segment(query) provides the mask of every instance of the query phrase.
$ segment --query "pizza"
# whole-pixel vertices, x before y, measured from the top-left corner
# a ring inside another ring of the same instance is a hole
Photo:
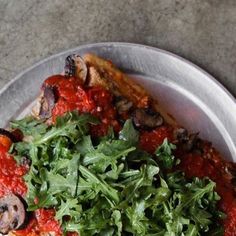
[[[175,121],[174,117],[165,112],[164,108],[139,84],[120,70],[111,62],[92,54],[70,55],[65,59],[65,68],[62,74],[52,75],[43,82],[37,102],[30,115],[20,120],[13,120],[8,130],[0,128],[0,231],[1,235],[22,236],[74,236],[78,235],[82,236],[105,235],[103,236],[133,235],[166,236],[215,235],[236,236],[236,190],[235,185],[236,165],[223,159],[210,142],[199,138],[197,133],[191,133]]]

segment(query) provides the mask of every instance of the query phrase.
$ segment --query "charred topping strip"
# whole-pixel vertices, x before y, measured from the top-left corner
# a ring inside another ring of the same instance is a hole
[[[45,86],[43,89],[40,104],[39,117],[44,119],[45,118],[49,118],[51,117],[51,113],[53,108],[55,104],[57,99],[56,100],[56,95],[54,87],[49,86]]]
[[[198,133],[193,133],[191,134],[190,134],[187,141],[184,146],[184,148],[186,151],[190,151],[194,149],[194,148],[197,149]]]
[[[22,226],[25,221],[26,217],[26,213],[24,205],[20,198],[15,195],[11,194],[0,198],[0,233],[5,234],[7,234],[9,231],[17,229],[21,226]]]
[[[198,137],[198,133],[195,133],[189,134],[187,130],[183,128],[177,128],[174,132],[174,136],[177,141],[182,144],[182,149],[188,152],[195,150],[193,151],[199,151],[201,154],[201,146],[200,139]]]
[[[123,114],[121,113],[126,112],[130,110],[130,109],[133,105],[133,103],[127,99],[121,96],[119,97],[117,97],[115,102],[115,106],[118,112],[118,114]]]
[[[0,128],[0,136],[3,135],[1,136],[6,136],[7,137],[13,142],[17,142],[17,139],[16,138],[10,131]]]
[[[144,128],[151,129],[149,128],[154,128],[162,125],[163,123],[163,119],[160,114],[149,109],[145,109],[142,108],[138,109],[137,109],[133,112],[132,117],[134,123],[136,127]]]
[[[180,142],[184,142],[188,141],[189,137],[188,139],[188,131],[186,129],[182,128],[178,128],[174,130],[174,138]]]
[[[65,61],[65,66],[64,71],[65,69],[65,75],[69,77],[73,76],[79,79],[84,83],[85,83],[87,77],[88,71],[87,66],[82,58],[78,55],[73,54],[68,56]]]
[[[88,76],[86,82],[86,84],[90,87],[97,86],[101,86],[105,88],[109,88],[110,83],[111,84],[105,77],[101,75],[97,69],[98,68],[92,67],[94,66],[89,66],[88,69]],[[112,93],[114,93],[114,90],[112,90]]]
[[[231,162],[227,162],[225,169],[226,173],[229,174],[230,178],[231,178],[231,182],[234,187],[235,192],[236,194],[236,163]]]
[[[65,75],[71,77],[69,76],[74,76],[76,71],[76,67],[75,65],[74,58],[73,60],[74,55],[69,55],[65,60],[65,66],[64,71],[65,69]]]

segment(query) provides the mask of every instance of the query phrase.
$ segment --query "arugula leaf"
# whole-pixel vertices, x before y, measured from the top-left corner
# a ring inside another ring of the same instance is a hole
[[[122,213],[120,211],[116,210],[114,210],[111,216],[112,216],[113,220],[114,220],[114,224],[117,228],[117,236],[121,236],[122,234],[122,229],[123,225],[122,220]],[[112,233],[111,235],[113,235]]]
[[[131,225],[132,231],[132,233],[134,233],[137,235],[146,235],[147,233],[147,228],[145,222],[149,221],[148,220],[145,215],[145,202],[143,201],[139,201],[141,202],[135,202],[134,206],[126,208],[126,215]]]
[[[116,190],[110,186],[104,181],[100,179],[91,172],[85,167],[81,165],[79,167],[79,171],[81,172],[82,176],[83,176],[88,180],[86,181],[91,182],[95,184],[96,186],[104,195],[106,197],[112,201],[114,201],[114,203],[118,203],[119,201],[119,196],[117,190]],[[114,205],[113,202],[112,205]]]
[[[197,236],[198,235],[198,231],[196,226],[192,224],[190,224],[189,223],[188,228],[185,234],[187,236]]]
[[[158,158],[159,161],[163,168],[167,169],[171,169],[175,164],[175,158],[172,154],[172,149],[173,151],[176,147],[176,146],[168,142],[167,137],[163,142],[163,144],[157,148],[156,152],[155,153]]]
[[[34,144],[37,145],[43,144],[48,142],[53,139],[55,139],[59,137],[64,136],[70,139],[73,143],[77,143],[81,136],[83,136],[88,133],[88,125],[89,123],[93,124],[97,124],[98,120],[89,114],[84,114],[80,115],[79,116],[77,112],[71,112],[61,117],[58,117],[56,121],[56,126],[51,128],[49,131],[39,138],[33,141]]]
[[[14,127],[21,128],[26,135],[30,135],[31,139],[15,144],[13,150],[19,156],[26,156],[31,159],[32,164],[28,173],[25,178],[28,188],[26,199],[29,212],[41,208],[54,208],[56,212],[56,217],[60,222],[64,232],[77,232],[82,236],[106,235],[111,236],[121,235],[162,236],[189,236],[206,234],[211,235],[222,235],[222,228],[215,222],[222,218],[222,214],[217,208],[217,203],[220,199],[215,190],[215,183],[207,178],[187,180],[182,172],[170,170],[177,162],[172,152],[176,147],[166,139],[156,152],[157,161],[149,154],[138,148],[139,133],[134,128],[131,120],[127,120],[117,138],[114,133],[95,141],[89,134],[89,125],[98,122],[91,115],[72,112],[58,118],[55,126],[47,126],[41,121],[28,118],[12,123]]]
[[[84,166],[86,166],[90,165],[90,169],[91,168],[98,173],[102,173],[109,167],[107,166],[111,166],[112,169],[116,168],[117,160],[125,156],[136,149],[135,147],[130,147],[126,141],[120,140],[114,140],[111,142],[106,141],[101,143],[97,146],[97,148],[92,151],[87,153],[84,158],[82,162]]]
[[[65,200],[61,199],[59,210],[56,213],[55,219],[56,218],[58,220],[63,221],[63,217],[67,216],[72,217],[79,217],[82,213],[82,207],[78,202],[78,200],[74,198],[75,199],[68,199],[68,198],[64,201]]]
[[[95,150],[95,149],[92,143],[91,137],[88,134],[87,136],[83,136],[82,140],[76,144],[76,149],[80,154],[85,155],[87,153],[89,153]]]
[[[44,120],[37,120],[31,116],[25,118],[24,119],[12,121],[10,122],[11,128],[19,129],[23,132],[24,136],[32,136],[34,137],[46,132],[47,128],[47,126],[44,122]]]
[[[123,128],[120,132],[119,135],[119,139],[120,139],[124,140],[128,142],[132,145],[137,145],[139,140],[139,133],[134,127],[133,123],[131,119],[127,120],[124,124]]]

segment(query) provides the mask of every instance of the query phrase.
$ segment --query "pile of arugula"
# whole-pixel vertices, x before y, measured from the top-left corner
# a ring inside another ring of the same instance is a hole
[[[138,148],[139,133],[133,126],[130,120],[126,121],[118,138],[111,132],[105,137],[93,141],[89,134],[89,125],[98,123],[96,119],[90,115],[73,112],[57,119],[56,125],[48,126],[41,121],[30,118],[12,122],[12,127],[21,129],[28,140],[15,144],[12,150],[15,154],[15,159],[20,160],[23,155],[31,159],[31,167],[25,178],[28,188],[26,199],[28,206],[28,211],[33,211],[39,208],[54,208],[56,212],[56,217],[61,223],[64,232],[74,231],[83,236],[98,235],[109,236],[124,235],[157,236],[162,235],[166,236],[222,235],[222,229],[217,222],[222,217],[222,213],[218,211],[216,205],[219,197],[215,191],[215,183],[207,178],[187,180],[182,172],[170,172],[170,168],[178,162],[171,153],[175,146],[166,140],[156,151],[156,158]]]

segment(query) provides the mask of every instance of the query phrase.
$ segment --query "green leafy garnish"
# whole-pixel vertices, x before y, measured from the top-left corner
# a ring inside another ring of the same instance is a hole
[[[74,231],[86,236],[101,235],[113,236],[121,235],[176,236],[211,235],[219,235],[221,228],[217,222],[221,215],[216,206],[219,197],[215,191],[215,183],[208,178],[187,180],[182,172],[170,172],[171,168],[176,164],[176,160],[172,153],[175,146],[166,139],[156,152],[156,161],[147,153],[138,148],[139,133],[134,127],[131,120],[126,121],[122,130],[117,138],[111,131],[109,137],[94,141],[89,134],[89,126],[98,122],[95,118],[86,114],[81,115],[73,112],[59,118],[54,126],[46,126],[43,121],[37,121],[31,118],[27,118],[19,121],[12,122],[12,126],[19,128],[31,139],[14,145],[14,150],[18,156],[26,156],[31,159],[32,164],[28,173],[25,177],[28,188],[26,199],[28,206],[28,211],[33,211],[39,208],[54,208],[56,212],[56,217],[60,222],[64,232]]]
[[[139,138],[139,132],[134,128],[132,120],[127,120],[124,125],[122,130],[120,131],[119,136],[120,139],[127,141],[132,145],[134,145],[134,146],[138,144]]]
[[[176,147],[176,146],[170,143],[169,143],[167,139],[165,139],[160,147],[158,147],[155,153],[158,158],[159,161],[162,167],[167,169],[171,169],[176,163],[176,161],[174,155],[172,153],[172,149],[173,151]]]

